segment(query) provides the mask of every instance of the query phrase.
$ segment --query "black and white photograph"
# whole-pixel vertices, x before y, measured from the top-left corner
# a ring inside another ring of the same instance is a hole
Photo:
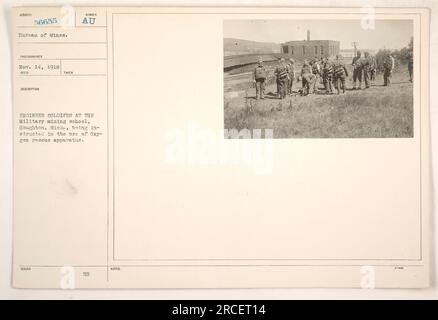
[[[412,20],[377,20],[365,22],[361,20],[292,20],[226,20],[223,25],[224,73],[224,124],[225,134],[232,132],[246,132],[258,129],[271,129],[275,138],[413,138],[413,121],[414,45]],[[230,138],[247,138],[247,136],[230,135]]]

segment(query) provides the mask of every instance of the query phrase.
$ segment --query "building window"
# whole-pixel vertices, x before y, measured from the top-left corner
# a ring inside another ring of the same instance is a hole
[[[286,45],[284,46],[283,47],[283,53],[287,54],[288,52],[288,46]]]
[[[306,54],[306,48],[304,45],[302,49],[303,49],[303,56],[307,55]]]
[[[315,46],[315,52],[314,53],[316,57],[318,54],[318,46]]]
[[[324,47],[322,46],[321,45],[320,49],[321,57],[324,53]]]
[[[295,47],[291,46],[291,55],[294,55],[294,48]]]

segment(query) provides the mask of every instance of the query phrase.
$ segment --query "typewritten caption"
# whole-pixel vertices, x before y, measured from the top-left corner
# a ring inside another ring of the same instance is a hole
[[[90,139],[95,139],[101,137],[103,133],[101,127],[96,124],[94,113],[20,113],[17,120],[18,130],[18,138],[19,143],[82,143]]]

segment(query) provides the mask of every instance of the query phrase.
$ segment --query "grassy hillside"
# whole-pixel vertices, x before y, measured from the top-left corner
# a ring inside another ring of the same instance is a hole
[[[357,91],[348,90],[345,94],[337,95],[315,94],[303,97],[297,94],[288,97],[284,100],[278,100],[275,95],[276,88],[275,84],[269,85],[266,90],[267,96],[265,100],[255,100],[255,89],[251,88],[238,97],[225,98],[224,125],[225,129],[274,129],[274,138],[326,138],[413,137],[413,94],[412,85],[409,81],[405,65],[400,67],[394,74],[392,87],[383,87],[382,74],[378,74],[377,79],[370,89]],[[295,83],[294,92],[301,88],[301,83]],[[347,82],[347,89],[352,87],[351,77]]]
[[[230,38],[224,38],[224,52],[226,56],[233,55],[247,54],[258,53],[280,53],[280,45],[276,43],[258,42],[240,39]]]

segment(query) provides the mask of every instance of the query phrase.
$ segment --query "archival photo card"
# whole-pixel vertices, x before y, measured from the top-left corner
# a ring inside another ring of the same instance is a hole
[[[112,7],[17,7],[10,11],[11,23],[13,98],[13,287],[18,288],[284,288],[296,287],[401,288],[423,288],[430,285],[430,223],[431,201],[429,124],[429,12],[421,8],[362,8]]]

